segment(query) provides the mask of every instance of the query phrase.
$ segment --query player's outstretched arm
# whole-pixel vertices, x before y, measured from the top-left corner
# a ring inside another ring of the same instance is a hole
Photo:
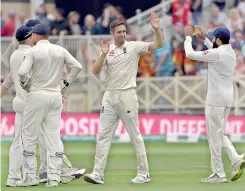
[[[160,30],[160,20],[158,15],[154,12],[152,12],[151,15],[151,24],[154,31],[154,41],[149,44],[148,51],[150,51],[161,48],[163,45],[163,41],[162,34]]]
[[[219,60],[219,56],[217,52],[214,49],[206,51],[194,51],[192,45],[192,37],[194,33],[193,27],[191,26],[186,26],[185,29],[186,39],[184,43],[184,47],[186,55],[187,58],[200,61],[213,62],[217,61]]]
[[[93,74],[96,75],[100,72],[106,60],[106,56],[109,51],[109,45],[108,43],[109,39],[105,38],[107,39],[103,39],[100,44],[101,52],[100,56],[98,58],[94,64],[93,65]]]
[[[13,81],[11,73],[9,73],[1,85],[1,89],[0,94],[1,97],[5,95],[10,87],[13,85]]]

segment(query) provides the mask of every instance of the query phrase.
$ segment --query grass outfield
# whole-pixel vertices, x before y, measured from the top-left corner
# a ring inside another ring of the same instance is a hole
[[[60,187],[54,189],[61,191],[73,190],[78,191],[90,191],[94,190],[107,191],[143,191],[147,190],[158,191],[209,191],[245,191],[245,172],[242,178],[235,182],[230,182],[226,184],[206,184],[200,183],[200,179],[209,175],[211,171],[209,165],[210,164],[209,153],[207,143],[187,144],[173,144],[167,143],[155,142],[153,143],[146,143],[151,177],[152,181],[148,184],[140,185],[135,185],[129,184],[129,180],[136,175],[136,159],[134,151],[131,144],[113,144],[110,153],[105,174],[105,185],[94,185],[85,183],[83,179],[76,180],[66,185],[60,185]],[[91,172],[93,165],[93,160],[95,152],[95,143],[65,143],[65,153],[71,161],[74,167],[87,168],[87,172]],[[42,183],[38,187],[28,188],[6,188],[5,185],[7,177],[8,167],[8,152],[10,145],[8,144],[1,144],[1,184],[2,190],[12,191],[13,190],[33,190],[38,191],[47,190]],[[226,155],[225,154],[224,159],[228,179],[230,179],[230,174],[231,166]],[[245,144],[236,144],[237,152],[241,153],[245,152]]]

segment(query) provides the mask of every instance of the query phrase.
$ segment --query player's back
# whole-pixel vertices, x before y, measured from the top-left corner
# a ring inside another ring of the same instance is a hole
[[[55,45],[51,43],[47,40],[42,40],[38,42],[36,46],[35,46],[30,50],[33,57],[33,62],[31,78],[31,84],[30,91],[43,90],[56,91],[60,91],[60,85],[62,77],[63,67],[64,69],[65,59],[64,48],[61,47],[57,45]]]
[[[233,78],[235,70],[236,60],[236,55],[230,44],[228,45],[223,45],[216,49],[219,55],[219,60],[217,63],[209,64],[208,73],[208,91],[207,100],[208,104],[210,104],[220,106],[231,106],[233,101]]]
[[[16,95],[13,101],[13,107],[16,112],[18,111],[22,112],[24,107],[27,94],[27,93],[20,85],[20,83],[18,75],[18,71],[22,62],[23,62],[24,56],[24,54],[32,47],[28,45],[19,45],[18,49],[14,51],[10,58],[10,64],[11,74],[15,87]]]

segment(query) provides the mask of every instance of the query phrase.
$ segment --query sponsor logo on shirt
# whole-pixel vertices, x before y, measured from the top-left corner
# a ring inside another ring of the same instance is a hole
[[[114,50],[112,50],[109,52],[109,56],[114,56],[115,53]]]
[[[203,51],[203,55],[207,55],[209,52],[210,51],[207,50]]]

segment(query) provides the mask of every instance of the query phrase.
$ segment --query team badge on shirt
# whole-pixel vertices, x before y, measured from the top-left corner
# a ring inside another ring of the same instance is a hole
[[[114,56],[114,52],[115,54],[114,50],[112,50],[109,52],[109,56]]]

